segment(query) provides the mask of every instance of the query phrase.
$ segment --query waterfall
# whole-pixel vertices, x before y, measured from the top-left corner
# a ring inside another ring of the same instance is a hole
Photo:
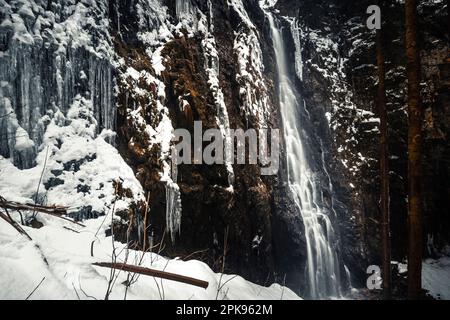
[[[267,17],[270,24],[271,32],[277,67],[277,72],[279,80],[279,97],[283,130],[286,147],[287,179],[292,196],[303,218],[307,248],[307,276],[311,298],[339,297],[341,293],[340,286],[340,265],[336,250],[333,245],[337,240],[329,217],[324,206],[318,177],[311,168],[303,135],[302,128],[300,128],[300,110],[303,106],[290,80],[285,46],[281,29],[272,13],[267,11]]]

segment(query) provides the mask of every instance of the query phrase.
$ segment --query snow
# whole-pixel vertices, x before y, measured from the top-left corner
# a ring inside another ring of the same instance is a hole
[[[0,219],[0,292],[0,299],[25,299],[44,278],[42,283],[29,299],[104,299],[110,275],[110,269],[93,266],[93,262],[111,262],[113,249],[111,237],[106,238],[104,232],[111,218],[111,212],[105,218],[93,219],[84,222],[87,227],[83,228],[56,218],[39,214],[38,219],[45,225],[40,229],[23,227],[33,240],[29,241],[4,221]],[[255,285],[238,276],[216,274],[205,264],[199,261],[183,261],[179,259],[168,259],[153,253],[147,253],[142,256],[142,252],[127,250],[123,244],[115,242],[114,247],[117,253],[117,261],[136,265],[142,259],[141,266],[179,274],[207,281],[209,285],[206,290],[198,287],[141,275],[128,289],[127,299],[215,299],[218,293],[218,299],[300,299],[292,291],[277,284],[267,287]],[[118,277],[113,286],[109,299],[124,299],[126,286],[125,285],[129,272],[117,272]],[[93,244],[93,256],[90,255],[92,242]],[[70,227],[73,231],[63,228]]]
[[[34,147],[34,142],[29,138],[28,133],[23,129],[24,128],[18,127],[15,134],[16,139],[15,144],[15,150],[18,151],[22,151]]]
[[[115,112],[113,94],[113,76],[110,64],[113,54],[113,49],[108,32],[109,22],[105,18],[108,13],[108,5],[106,1],[83,1],[67,0],[61,5],[54,3],[52,11],[46,10],[47,2],[34,0],[12,0],[1,4],[2,20],[0,34],[7,49],[0,56],[0,75],[1,89],[0,114],[8,113],[9,108],[14,111],[13,115],[1,120],[3,126],[8,128],[2,144],[2,155],[9,158],[20,168],[30,168],[35,164],[36,150],[41,144],[46,125],[42,119],[59,110],[64,114],[70,106],[74,97],[79,94],[93,101],[95,118],[99,120],[98,129],[113,129]],[[56,72],[42,72],[43,68],[48,68]]]
[[[263,73],[264,71],[264,65],[258,32],[251,23],[247,22],[246,27],[242,27],[236,34],[234,42],[234,51],[236,52],[237,62],[239,68],[237,73],[236,78],[240,86],[239,94],[241,107],[245,117],[248,121],[249,116],[255,117],[258,122],[259,128],[267,128],[267,123],[266,118],[268,118],[269,101],[267,89]]]
[[[291,22],[291,33],[294,41],[295,49],[295,65],[296,73],[299,79],[299,80],[303,80],[303,69],[302,48],[301,43],[302,31],[299,25],[299,23],[297,19],[293,19]]]
[[[227,5],[233,7],[236,12],[237,12],[241,19],[249,28],[254,29],[255,27],[249,17],[242,1],[243,0],[227,0]]]
[[[422,287],[427,290],[434,298],[439,299],[446,300],[450,300],[450,257],[445,256],[437,260],[432,259],[428,259],[423,262],[422,271]]]
[[[35,194],[42,176],[42,184],[45,184],[56,178],[60,180],[61,184],[50,186],[47,191],[41,184],[39,197],[45,197],[47,203],[67,206],[71,208],[69,212],[77,212],[88,205],[92,206],[92,210],[101,213],[111,206],[114,196],[113,181],[120,180],[125,188],[131,189],[135,198],[128,201],[143,199],[143,191],[132,170],[124,161],[116,149],[104,140],[113,133],[106,130],[100,135],[96,134],[96,122],[93,116],[93,107],[90,101],[78,96],[74,101],[66,117],[58,111],[48,125],[36,160],[37,165],[31,169],[21,170],[14,166],[10,160],[0,157],[0,176],[4,179],[8,177],[15,177],[6,184],[0,184],[0,194],[8,200],[23,202],[34,202]],[[87,186],[90,192],[83,192],[78,191],[78,186]],[[57,175],[53,173],[58,171],[62,171]]]
[[[159,76],[161,75],[161,72],[165,70],[165,68],[163,64],[163,59],[161,55],[161,52],[163,48],[162,46],[157,49],[154,52],[152,56],[152,64],[156,74]]]
[[[428,291],[428,292],[433,298],[443,300],[450,300],[450,255],[444,255],[437,259],[425,259],[422,263],[422,288]],[[396,261],[391,261],[391,264],[397,266],[399,274],[406,276],[408,269],[408,264]],[[442,251],[442,254],[449,254],[445,252]]]
[[[232,164],[231,146],[232,144],[230,132],[230,125],[227,107],[225,103],[224,96],[219,84],[219,58],[216,46],[216,42],[212,30],[208,29],[207,17],[202,13],[198,25],[199,31],[203,38],[202,42],[203,52],[205,59],[205,68],[208,78],[208,83],[214,98],[217,111],[216,120],[218,126],[225,140],[225,164],[228,174],[228,182],[229,186],[228,190],[233,190],[232,187],[234,183],[234,172]]]
[[[260,0],[259,3],[260,7],[264,9],[268,9],[274,7],[278,1],[279,0]]]
[[[46,199],[44,203],[69,206],[69,212],[77,212],[81,207],[92,206],[92,210],[104,215],[96,219],[84,220],[85,228],[38,212],[37,220],[45,225],[39,229],[23,226],[33,240],[29,241],[4,221],[0,221],[0,299],[25,299],[44,278],[41,284],[30,298],[35,299],[104,299],[111,270],[92,266],[92,262],[110,262],[113,250],[113,242],[105,233],[113,220],[118,220],[115,211],[129,208],[132,201],[144,200],[142,188],[131,169],[126,164],[116,149],[104,140],[114,132],[107,129],[96,135],[97,123],[93,115],[93,106],[91,101],[77,95],[66,115],[57,110],[50,119],[36,159],[37,165],[30,169],[20,170],[7,159],[0,157],[0,176],[2,180],[8,179],[8,184],[0,184],[0,194],[9,200],[32,204],[35,198]],[[123,244],[114,242],[118,261],[135,264],[142,259],[141,265],[197,278],[208,281],[210,285],[207,290],[171,281],[140,276],[127,292],[127,299],[215,299],[218,291],[218,299],[299,299],[292,291],[275,284],[268,288],[255,285],[238,276],[216,274],[205,264],[199,261],[170,260],[156,254],[128,250]],[[125,272],[119,272],[111,293],[110,299],[123,299],[126,291],[125,282],[129,274]],[[134,198],[115,199],[113,181],[121,181],[123,187],[132,190]],[[56,176],[63,181],[46,189],[40,184],[39,197],[34,197],[42,174],[42,185],[55,178],[55,171],[62,171]],[[76,189],[80,184],[88,186],[88,192],[80,192]],[[174,181],[168,186],[176,186],[176,174],[171,174]],[[32,212],[23,212],[27,221]],[[94,257],[90,254],[92,242]],[[19,221],[17,214],[12,213],[14,218]],[[169,129],[167,139],[172,135]],[[130,70],[130,77],[135,71]],[[180,219],[173,217],[174,222]],[[64,167],[71,163],[70,168]]]

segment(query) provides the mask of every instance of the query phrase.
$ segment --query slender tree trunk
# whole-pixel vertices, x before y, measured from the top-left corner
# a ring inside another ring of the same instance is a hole
[[[423,114],[420,96],[420,58],[417,37],[417,7],[416,0],[405,0],[406,33],[405,38],[407,61],[408,95],[408,116],[409,120],[408,143],[408,181],[409,185],[408,204],[408,290],[408,297],[411,299],[419,299],[421,291],[422,251],[422,192],[421,188],[422,168],[422,122]]]
[[[447,39],[450,44],[450,0],[446,0],[447,10],[447,33],[448,39]]]
[[[381,220],[381,225],[382,253],[381,251],[382,261],[383,295],[385,299],[390,299],[391,291],[391,264],[390,223],[389,200],[389,177],[388,154],[388,138],[387,115],[386,101],[385,78],[385,62],[383,48],[383,32],[382,29],[377,30],[377,57],[378,83],[377,102],[380,119],[380,194]]]

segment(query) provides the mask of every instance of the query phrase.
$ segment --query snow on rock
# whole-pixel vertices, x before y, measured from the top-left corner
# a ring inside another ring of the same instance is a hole
[[[210,29],[208,29],[206,16],[202,14],[202,18],[199,23],[200,27],[200,31],[203,35],[202,46],[204,49],[205,62],[205,67],[208,77],[208,83],[214,98],[217,110],[216,122],[224,138],[225,148],[225,163],[228,173],[228,183],[231,191],[234,183],[234,173],[231,156],[231,148],[232,142],[230,132],[230,125],[227,107],[225,103],[224,96],[219,84],[219,58],[216,46],[215,38]]]
[[[236,79],[240,86],[240,100],[244,117],[248,120],[251,116],[257,119],[260,128],[267,128],[266,118],[268,117],[269,99],[266,85],[263,73],[264,71],[264,65],[259,37],[259,33],[249,18],[241,1],[234,0],[227,2],[240,17],[244,23],[235,34],[234,47],[237,58],[238,71]]]
[[[248,282],[239,276],[215,274],[206,264],[199,261],[184,261],[177,259],[170,260],[152,253],[144,253],[126,249],[124,244],[111,242],[111,237],[105,237],[105,230],[111,218],[111,213],[102,218],[85,221],[86,229],[50,216],[38,217],[45,225],[39,229],[23,227],[33,240],[29,241],[4,221],[0,219],[0,293],[0,299],[25,299],[44,278],[42,283],[30,297],[30,299],[81,299],[85,300],[104,299],[110,277],[110,269],[93,266],[93,262],[110,262],[114,246],[118,255],[116,261],[137,265],[142,258],[141,266],[179,274],[207,281],[209,285],[207,290],[186,284],[140,275],[126,292],[126,279],[133,274],[117,271],[118,278],[114,283],[109,299],[135,299],[217,299],[258,299],[300,299],[289,289],[274,283],[271,287],[264,287]],[[91,256],[91,246],[93,242],[93,256]],[[63,228],[68,227],[80,233]]]
[[[103,214],[112,206],[115,192],[113,182],[120,181],[123,187],[132,190],[134,199],[130,199],[128,204],[124,203],[125,208],[130,202],[144,200],[142,188],[131,169],[124,161],[116,149],[105,141],[113,134],[105,130],[98,136],[96,132],[97,123],[93,115],[93,107],[91,101],[77,96],[66,116],[57,111],[49,122],[36,161],[38,165],[29,169],[21,170],[16,167],[7,159],[0,157],[0,174],[2,178],[15,177],[8,180],[8,184],[0,184],[0,194],[8,200],[32,203],[38,199],[40,203],[63,205],[70,207],[69,212],[77,218],[86,218],[78,215],[87,207],[94,216]],[[36,193],[39,188],[39,194]]]
[[[293,19],[291,22],[291,33],[294,41],[295,49],[295,65],[296,73],[299,79],[303,81],[303,64],[301,40],[302,36],[302,31],[297,19]]]
[[[34,142],[29,138],[28,133],[23,129],[24,128],[18,127],[15,134],[16,141],[15,142],[15,150],[20,151],[35,147],[34,146]]]

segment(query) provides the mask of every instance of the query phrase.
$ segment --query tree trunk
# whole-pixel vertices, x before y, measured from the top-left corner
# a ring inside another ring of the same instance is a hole
[[[380,120],[380,197],[381,219],[381,228],[382,250],[381,254],[382,262],[383,295],[385,299],[390,299],[391,291],[391,261],[390,228],[389,197],[389,177],[388,154],[388,137],[387,116],[386,101],[385,78],[385,62],[383,48],[383,32],[382,29],[377,30],[377,58],[378,80],[377,102]]]
[[[405,38],[407,61],[408,95],[408,116],[409,120],[408,141],[408,246],[408,297],[411,299],[419,299],[421,291],[422,251],[422,192],[421,187],[422,165],[422,122],[423,114],[420,96],[420,58],[417,40],[417,9],[416,0],[405,0],[406,33]]]
[[[450,44],[450,0],[448,0],[446,1],[447,11],[447,33],[448,39],[447,39]]]

